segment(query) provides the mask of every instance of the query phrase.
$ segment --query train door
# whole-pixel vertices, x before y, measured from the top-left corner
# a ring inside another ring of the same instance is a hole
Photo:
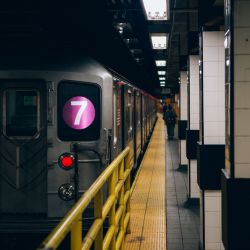
[[[143,105],[143,116],[144,132],[144,143],[146,143],[147,137],[147,116],[146,111],[147,113],[146,106],[146,101],[145,96],[144,94],[142,98],[143,102],[142,101]]]
[[[46,82],[39,80],[0,80],[0,130],[1,128],[0,146],[0,214],[15,214],[15,219],[19,215],[31,216],[34,215],[45,214],[47,210],[46,197],[47,199],[47,143],[46,110]]]
[[[134,109],[133,89],[133,88],[129,86],[125,85],[124,88],[124,120],[124,145],[130,147],[130,162],[133,167],[134,165],[134,131],[133,127],[134,121],[134,113],[133,115]]]
[[[150,119],[149,102],[149,97],[148,96],[144,97],[146,98],[146,109],[147,123],[147,138],[148,138],[150,131],[150,121],[149,123]]]
[[[135,137],[136,143],[136,148],[135,150],[136,154],[136,158],[137,160],[141,151],[141,110],[140,95],[139,91],[135,91],[135,121],[136,133]]]
[[[122,97],[122,87],[118,84],[114,84],[113,89],[113,158],[112,156],[113,160],[117,154],[118,155],[122,150],[122,113],[121,109]]]

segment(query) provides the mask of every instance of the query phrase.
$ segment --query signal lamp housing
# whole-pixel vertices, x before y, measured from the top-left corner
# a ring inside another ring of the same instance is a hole
[[[58,189],[58,196],[64,201],[70,201],[74,199],[75,195],[75,189],[73,185],[69,183],[64,183],[66,184],[62,184]]]
[[[58,164],[61,168],[65,170],[69,170],[73,168],[75,163],[75,158],[73,154],[71,153],[63,153],[63,154],[59,156],[58,160]]]

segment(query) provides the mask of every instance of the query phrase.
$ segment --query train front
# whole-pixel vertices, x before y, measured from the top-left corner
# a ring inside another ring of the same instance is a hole
[[[110,148],[112,124],[112,90],[113,78],[107,70],[91,59],[82,60],[72,63],[60,61],[54,62],[50,60],[37,63],[35,60],[27,60],[26,65],[21,61],[15,60],[16,65],[6,62],[1,66],[0,77],[0,134],[0,230],[1,234],[32,232],[49,232],[58,220],[66,214],[79,197],[93,182],[110,160]]]

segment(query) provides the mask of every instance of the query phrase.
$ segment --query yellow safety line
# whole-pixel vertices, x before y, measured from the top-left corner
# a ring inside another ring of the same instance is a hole
[[[166,221],[165,198],[165,143],[164,124],[162,119],[158,119],[150,142],[140,167],[140,172],[136,180],[134,191],[131,198],[131,234],[126,236],[125,241],[125,249],[132,250],[166,250]]]

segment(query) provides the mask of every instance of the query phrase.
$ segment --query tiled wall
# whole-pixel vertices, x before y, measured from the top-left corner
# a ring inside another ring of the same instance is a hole
[[[199,56],[194,55],[190,55],[189,58],[189,87],[188,100],[189,106],[188,104],[189,114],[189,130],[199,130]],[[189,163],[188,172],[189,170],[190,181],[189,185],[190,189],[189,192],[190,198],[199,198],[200,196],[200,192],[199,187],[197,183],[197,160],[190,160]]]
[[[199,60],[199,56],[193,55],[192,54],[189,58],[189,92],[190,94],[188,98],[189,98],[190,120],[190,125],[189,129],[192,130],[199,130],[199,63],[198,65]]]
[[[204,130],[202,134],[204,144],[225,144],[225,69],[224,71],[225,63],[224,36],[224,32],[214,31],[203,32],[203,91],[202,95],[203,99],[203,126]],[[221,233],[222,229],[221,224],[221,191],[213,191],[205,190],[201,195],[201,199],[203,200],[202,207],[203,212],[202,217],[204,217],[204,226],[205,237],[203,245],[205,246],[204,250],[219,250],[223,249],[223,246],[221,238]]]
[[[204,144],[225,144],[225,71],[224,67],[225,63],[224,36],[224,32],[213,31],[211,32],[203,32],[203,113],[204,131],[203,135],[204,139]]]
[[[180,74],[180,109],[181,107],[180,114],[180,120],[187,120],[187,72],[185,71],[181,71]]]
[[[189,163],[189,168],[188,168],[190,172],[189,175],[190,173],[190,198],[200,198],[200,191],[197,181],[197,160],[190,160]]]
[[[180,74],[180,120],[187,120],[187,104],[188,106],[187,99],[187,72],[185,71],[181,71]],[[183,165],[188,165],[188,160],[186,156],[186,140],[180,140],[180,164]]]
[[[234,23],[234,89],[234,122],[235,144],[235,177],[246,178],[250,178],[250,17],[249,13],[250,7],[250,1],[243,1],[235,0]]]
[[[224,250],[224,247],[221,240],[221,231],[222,233],[221,226],[221,191],[204,191],[204,205],[205,227],[205,249],[208,250]]]
[[[188,165],[188,160],[186,156],[186,140],[180,140],[180,162],[181,160],[180,164],[183,165]]]

